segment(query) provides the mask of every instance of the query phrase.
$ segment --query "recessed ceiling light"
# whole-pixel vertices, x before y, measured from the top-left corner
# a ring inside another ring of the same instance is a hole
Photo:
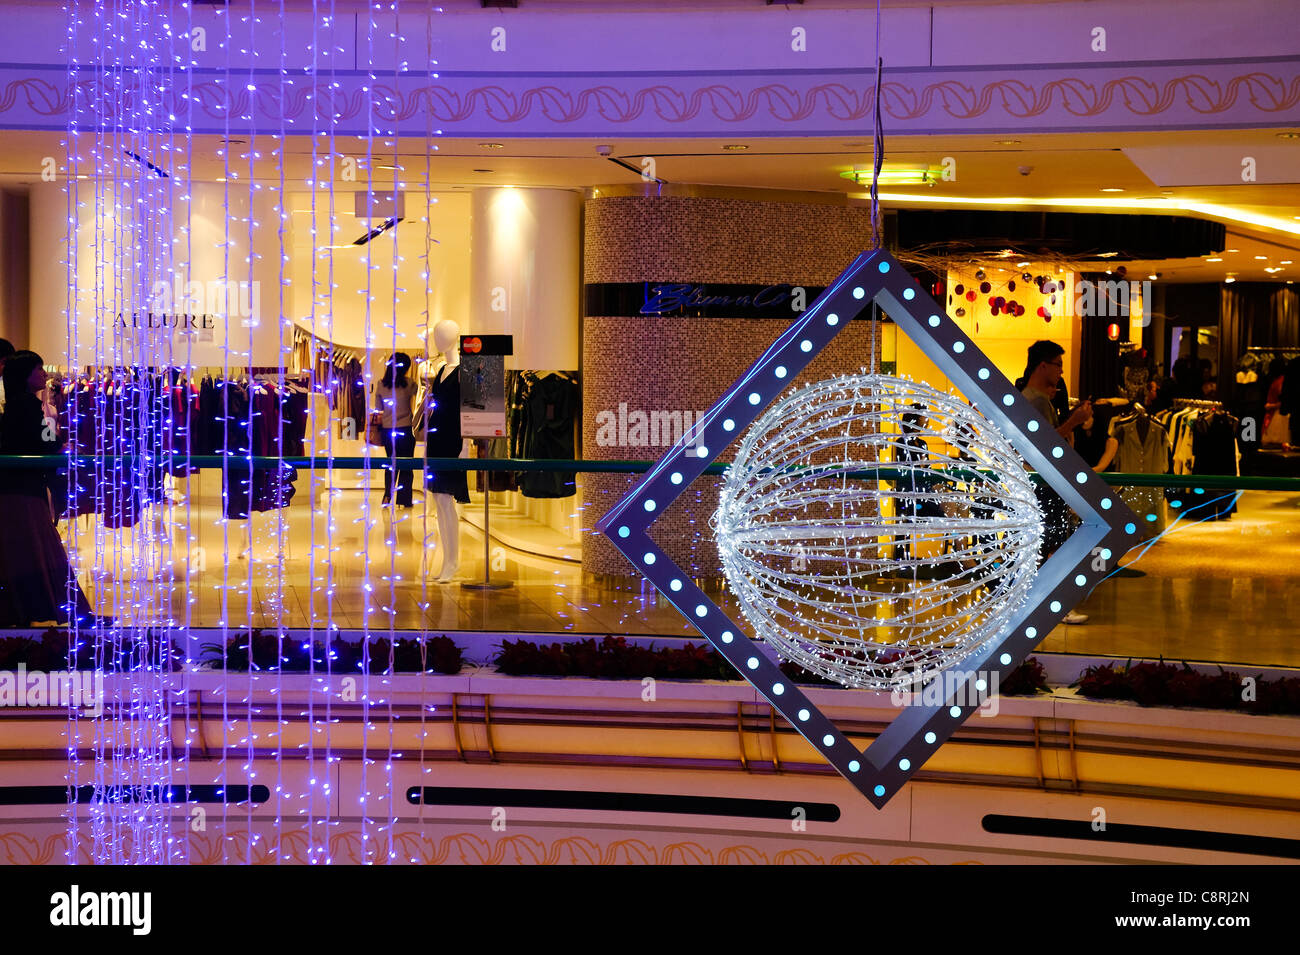
[[[1295,139],[1300,139],[1300,132],[1282,132],[1276,134],[1278,138],[1294,140]]]
[[[1230,248],[1225,250],[1226,252],[1231,253],[1236,253],[1240,250],[1234,248]]]
[[[1148,278],[1150,281],[1154,281],[1158,279],[1158,274],[1150,274],[1149,273]]]
[[[1261,255],[1257,255],[1253,257],[1256,260],[1267,260],[1267,256]]]
[[[721,148],[728,151],[741,151],[746,150],[750,147],[745,144],[724,144]]]
[[[1236,281],[1235,277],[1230,276],[1225,278],[1225,283],[1228,284],[1234,283]]]
[[[1293,264],[1292,260],[1280,260],[1280,265],[1289,265]]]
[[[396,164],[377,164],[376,169],[397,171],[405,169],[404,167]]]
[[[480,148],[491,149],[500,149],[504,148],[504,144],[501,143],[485,142],[477,144]]]
[[[1006,139],[1002,140],[998,140],[994,141],[993,145],[1012,145],[1021,144],[1021,141],[1016,139]]]
[[[1279,267],[1267,267],[1263,270],[1267,273],[1272,274],[1283,270]]]
[[[1209,257],[1205,260],[1208,262],[1220,262],[1224,260],[1220,257]]]
[[[1103,188],[1100,191],[1108,193],[1119,193],[1124,191],[1124,189],[1116,187],[1109,187]]]

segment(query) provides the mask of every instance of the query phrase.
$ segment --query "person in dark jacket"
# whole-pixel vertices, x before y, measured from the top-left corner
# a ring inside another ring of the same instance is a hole
[[[0,626],[23,627],[47,621],[68,622],[71,612],[84,624],[94,622],[90,604],[70,570],[69,562],[52,514],[48,487],[54,469],[0,466],[0,562]],[[2,372],[6,398],[5,412],[0,421],[0,456],[59,454],[62,450],[57,420],[53,419],[39,396],[45,388],[47,378],[40,355],[20,350],[6,359]]]

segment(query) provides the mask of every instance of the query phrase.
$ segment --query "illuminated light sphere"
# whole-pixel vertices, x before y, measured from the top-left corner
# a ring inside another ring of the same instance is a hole
[[[727,471],[713,522],[725,577],[755,635],[801,667],[847,686],[881,690],[903,688],[956,664],[1007,628],[1034,581],[1043,517],[1023,461],[992,423],[958,397],[897,377],[861,373],[822,381],[787,393],[758,418],[740,441],[734,463]]]

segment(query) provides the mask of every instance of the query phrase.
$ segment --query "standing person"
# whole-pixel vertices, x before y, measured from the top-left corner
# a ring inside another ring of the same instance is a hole
[[[1082,400],[1065,420],[1061,420],[1052,398],[1058,389],[1063,369],[1064,348],[1049,340],[1039,340],[1028,348],[1025,378],[1022,394],[1064,440],[1069,441],[1073,436],[1074,429],[1092,417],[1091,400]],[[1040,564],[1069,538],[1070,531],[1070,512],[1065,502],[1046,485],[1038,484],[1036,490],[1044,521],[1044,532],[1040,554]],[[1080,624],[1088,620],[1087,615],[1072,610],[1063,618],[1066,624]]]
[[[410,457],[414,454],[415,442],[412,426],[413,401],[419,385],[408,376],[412,363],[408,354],[398,352],[388,361],[383,377],[375,387],[376,407],[380,414],[386,457]],[[407,508],[412,507],[413,497],[412,470],[398,470],[394,502],[393,469],[391,462],[384,468],[385,486],[382,504],[395,503],[396,507]]]
[[[69,618],[68,591],[71,585],[75,615],[84,622],[92,621],[92,607],[71,572],[69,562],[52,515],[48,486],[52,470],[6,467],[0,469],[0,549],[0,625],[27,626],[43,621],[67,622]],[[2,372],[7,405],[0,423],[0,455],[45,455],[61,453],[57,422],[48,415],[39,395],[47,381],[42,358],[32,351],[19,351],[6,358]]]
[[[4,363],[9,357],[15,354],[16,350],[12,343],[6,339],[0,338],[0,374],[2,374]],[[5,402],[5,394],[2,377],[0,377],[0,414],[3,414]]]

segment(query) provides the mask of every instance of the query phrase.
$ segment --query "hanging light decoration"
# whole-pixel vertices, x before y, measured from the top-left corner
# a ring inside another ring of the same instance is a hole
[[[713,523],[726,579],[755,635],[801,667],[847,686],[883,690],[909,686],[957,663],[1004,628],[1033,585],[1043,518],[1022,459],[989,420],[958,398],[923,384],[889,376],[859,373],[801,387],[776,402],[746,431],[727,475]]]

